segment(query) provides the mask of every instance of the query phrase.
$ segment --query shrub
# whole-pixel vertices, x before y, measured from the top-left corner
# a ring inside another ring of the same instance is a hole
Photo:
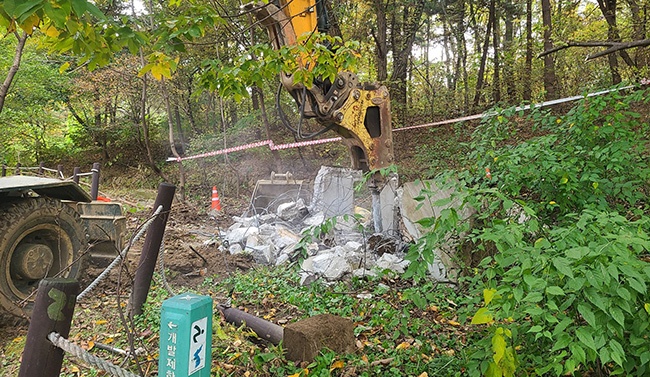
[[[482,295],[484,304],[472,313],[472,324],[478,325],[468,364],[469,374],[493,376],[532,375],[570,375],[596,370],[614,375],[647,375],[650,371],[650,340],[646,334],[650,323],[650,264],[646,261],[650,248],[649,228],[650,158],[647,148],[649,127],[632,108],[633,104],[650,102],[650,91],[644,90],[625,95],[618,93],[583,100],[564,116],[556,117],[545,111],[534,111],[528,118],[542,135],[520,143],[513,132],[521,118],[513,109],[502,111],[484,120],[471,141],[470,169],[454,174],[461,206],[472,206],[479,212],[470,220],[461,220],[453,208],[444,211],[439,218],[420,221],[431,230],[410,249],[408,259],[413,261],[406,275],[422,278],[427,270],[425,266],[433,260],[433,251],[454,235],[466,234],[464,243],[473,247],[472,253],[482,257],[481,262],[464,281],[470,293],[469,304]],[[420,199],[428,198],[426,190]],[[442,181],[450,181],[447,173]],[[486,167],[492,175],[486,177]]]

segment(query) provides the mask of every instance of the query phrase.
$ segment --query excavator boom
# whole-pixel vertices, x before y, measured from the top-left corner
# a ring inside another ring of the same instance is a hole
[[[394,162],[390,112],[390,97],[386,87],[378,84],[361,84],[356,74],[349,72],[340,72],[332,83],[327,80],[316,80],[311,88],[306,88],[302,83],[295,83],[291,74],[283,73],[280,78],[281,84],[292,96],[302,111],[302,117],[315,119],[326,128],[332,129],[340,135],[349,149],[353,168],[366,171],[385,168]],[[258,20],[268,31],[270,40],[276,49],[297,44],[301,36],[317,31],[324,32],[328,29],[327,15],[323,0],[281,0],[267,3],[259,2],[246,4],[245,8],[253,13]]]

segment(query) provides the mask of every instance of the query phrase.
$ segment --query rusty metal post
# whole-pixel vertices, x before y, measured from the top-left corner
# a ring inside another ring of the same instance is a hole
[[[97,200],[99,189],[100,168],[100,164],[98,163],[94,163],[91,171],[92,173],[91,190],[90,195],[91,193],[91,199],[93,200]]]
[[[74,167],[73,172],[73,181],[78,184],[79,184],[79,179],[80,179],[79,175],[81,172],[81,171],[80,167]]]
[[[7,167],[7,166],[3,164],[2,167],[2,177],[6,177]]]
[[[44,171],[45,163],[40,161],[38,171],[38,176],[43,176],[44,174],[45,169]]]
[[[161,204],[163,208],[161,214],[152,223],[150,227],[147,231],[137,269],[134,279],[133,289],[130,300],[130,316],[138,315],[142,313],[142,307],[147,298],[153,274],[156,264],[166,224],[176,188],[173,184],[161,183],[158,188],[157,196],[154,204],[153,211],[155,211]]]
[[[260,337],[276,345],[280,343],[283,339],[284,329],[280,326],[250,314],[234,308],[230,308],[219,305],[217,307],[221,312],[223,314],[226,321],[232,323],[236,326],[240,326],[245,323],[245,325],[256,333]]]
[[[57,165],[57,178],[61,179],[65,178],[64,173],[64,168],[62,164],[58,164],[60,165]]]
[[[15,175],[20,175],[21,173],[21,163],[18,163],[16,164]]]
[[[43,279],[39,286],[29,327],[19,372],[18,377],[59,377],[64,355],[64,351],[56,347],[47,339],[47,335],[52,332],[56,332],[67,338],[69,334],[77,295],[81,285],[74,279]]]

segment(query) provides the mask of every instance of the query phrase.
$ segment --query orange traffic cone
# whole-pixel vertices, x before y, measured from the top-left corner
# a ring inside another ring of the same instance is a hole
[[[220,201],[217,190],[216,186],[213,186],[212,191],[212,197],[211,208],[218,211],[221,211],[221,206]]]

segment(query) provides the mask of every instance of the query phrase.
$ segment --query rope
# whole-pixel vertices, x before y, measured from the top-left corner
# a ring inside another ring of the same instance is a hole
[[[114,376],[123,377],[138,377],[138,375],[134,374],[89,353],[85,350],[73,343],[69,341],[56,332],[52,332],[47,336],[53,345],[74,356],[84,361],[85,363],[109,373]]]
[[[161,278],[163,285],[170,295],[175,295],[174,291],[167,281],[164,268],[165,241],[165,234],[163,234],[163,238],[159,252],[159,257],[158,257],[160,273]]]
[[[146,221],[139,231],[128,244],[121,252],[101,274],[80,293],[77,297],[77,301],[81,300],[102,281],[115,266],[123,259],[130,248],[146,231],[151,224],[157,217],[162,211],[163,207],[161,204],[156,210],[152,216]]]

